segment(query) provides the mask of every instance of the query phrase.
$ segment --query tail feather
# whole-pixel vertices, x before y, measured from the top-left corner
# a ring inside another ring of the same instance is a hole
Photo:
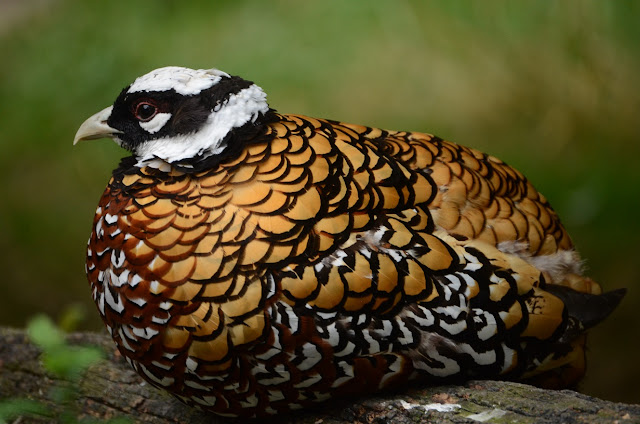
[[[580,292],[566,286],[549,284],[545,287],[546,291],[560,299],[565,305],[565,313],[567,317],[567,324],[557,343],[548,347],[553,351],[560,346],[569,347],[570,352],[563,356],[548,355],[541,361],[541,365],[528,375],[525,375],[525,381],[540,387],[555,389],[574,387],[583,376],[586,370],[585,355],[586,331],[608,317],[618,305],[626,293],[626,289],[620,289],[601,294],[595,294]]]
[[[598,295],[587,293],[579,292],[567,287],[558,285],[548,285],[545,289],[562,300],[566,307],[569,316],[578,322],[582,331],[586,330],[598,324],[611,314],[621,301],[625,295],[627,290],[623,288],[611,291]]]

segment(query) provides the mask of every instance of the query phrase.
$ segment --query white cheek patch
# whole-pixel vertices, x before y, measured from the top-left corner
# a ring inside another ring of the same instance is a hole
[[[153,71],[136,79],[131,85],[128,90],[129,93],[155,91],[167,91],[173,89],[180,94],[189,96],[196,95],[218,83],[224,77],[230,77],[225,72],[215,69],[203,70],[201,69],[197,70],[180,67],[164,67]]]
[[[154,134],[161,130],[171,117],[173,115],[169,113],[157,113],[150,121],[144,122],[140,122],[140,126],[146,131],[151,134]]]

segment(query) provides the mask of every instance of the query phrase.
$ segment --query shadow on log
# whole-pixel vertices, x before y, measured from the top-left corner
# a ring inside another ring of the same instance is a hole
[[[318,409],[274,419],[273,422],[304,424],[381,423],[467,423],[490,422],[531,423],[629,423],[640,422],[640,405],[630,405],[610,402],[594,398],[569,390],[549,391],[518,383],[491,381],[470,381],[463,385],[439,386],[411,389],[406,392],[354,400],[350,403],[340,402],[326,403]],[[108,336],[94,333],[75,333],[67,336],[71,344],[96,345],[108,352],[108,360],[92,366],[81,380],[76,407],[81,418],[107,419],[125,416],[135,423],[219,423],[230,422],[188,407],[166,394],[146,384],[115,351],[115,347]],[[50,389],[59,382],[45,372],[39,361],[39,350],[28,339],[24,331],[0,327],[0,399],[25,397],[49,403],[53,409],[60,408],[49,400]],[[47,422],[41,418],[20,417],[16,423]]]

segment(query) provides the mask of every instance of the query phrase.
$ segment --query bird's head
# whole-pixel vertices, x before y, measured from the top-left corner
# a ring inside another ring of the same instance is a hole
[[[111,138],[122,147],[133,152],[141,165],[159,159],[167,163],[175,163],[222,154],[229,146],[230,135],[236,130],[254,123],[269,111],[265,93],[261,88],[251,82],[215,69],[200,70],[178,67],[163,67],[138,78],[123,90],[112,105],[87,119],[77,131],[73,144],[82,140]]]

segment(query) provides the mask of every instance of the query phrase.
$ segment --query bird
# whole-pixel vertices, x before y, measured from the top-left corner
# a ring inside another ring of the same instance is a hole
[[[493,156],[426,133],[388,130],[279,112],[269,106],[264,90],[253,82],[218,70],[167,66],[145,74],[123,89],[112,105],[88,118],[78,129],[74,141],[110,138],[131,154],[120,161],[98,203],[86,254],[86,273],[97,309],[120,353],[143,379],[194,407],[227,417],[262,417],[307,408],[330,399],[403,389],[411,384],[437,384],[474,379],[516,380],[551,388],[574,387],[585,372],[586,332],[616,309],[626,289],[603,292],[599,284],[584,274],[583,262],[554,209],[522,173]]]

